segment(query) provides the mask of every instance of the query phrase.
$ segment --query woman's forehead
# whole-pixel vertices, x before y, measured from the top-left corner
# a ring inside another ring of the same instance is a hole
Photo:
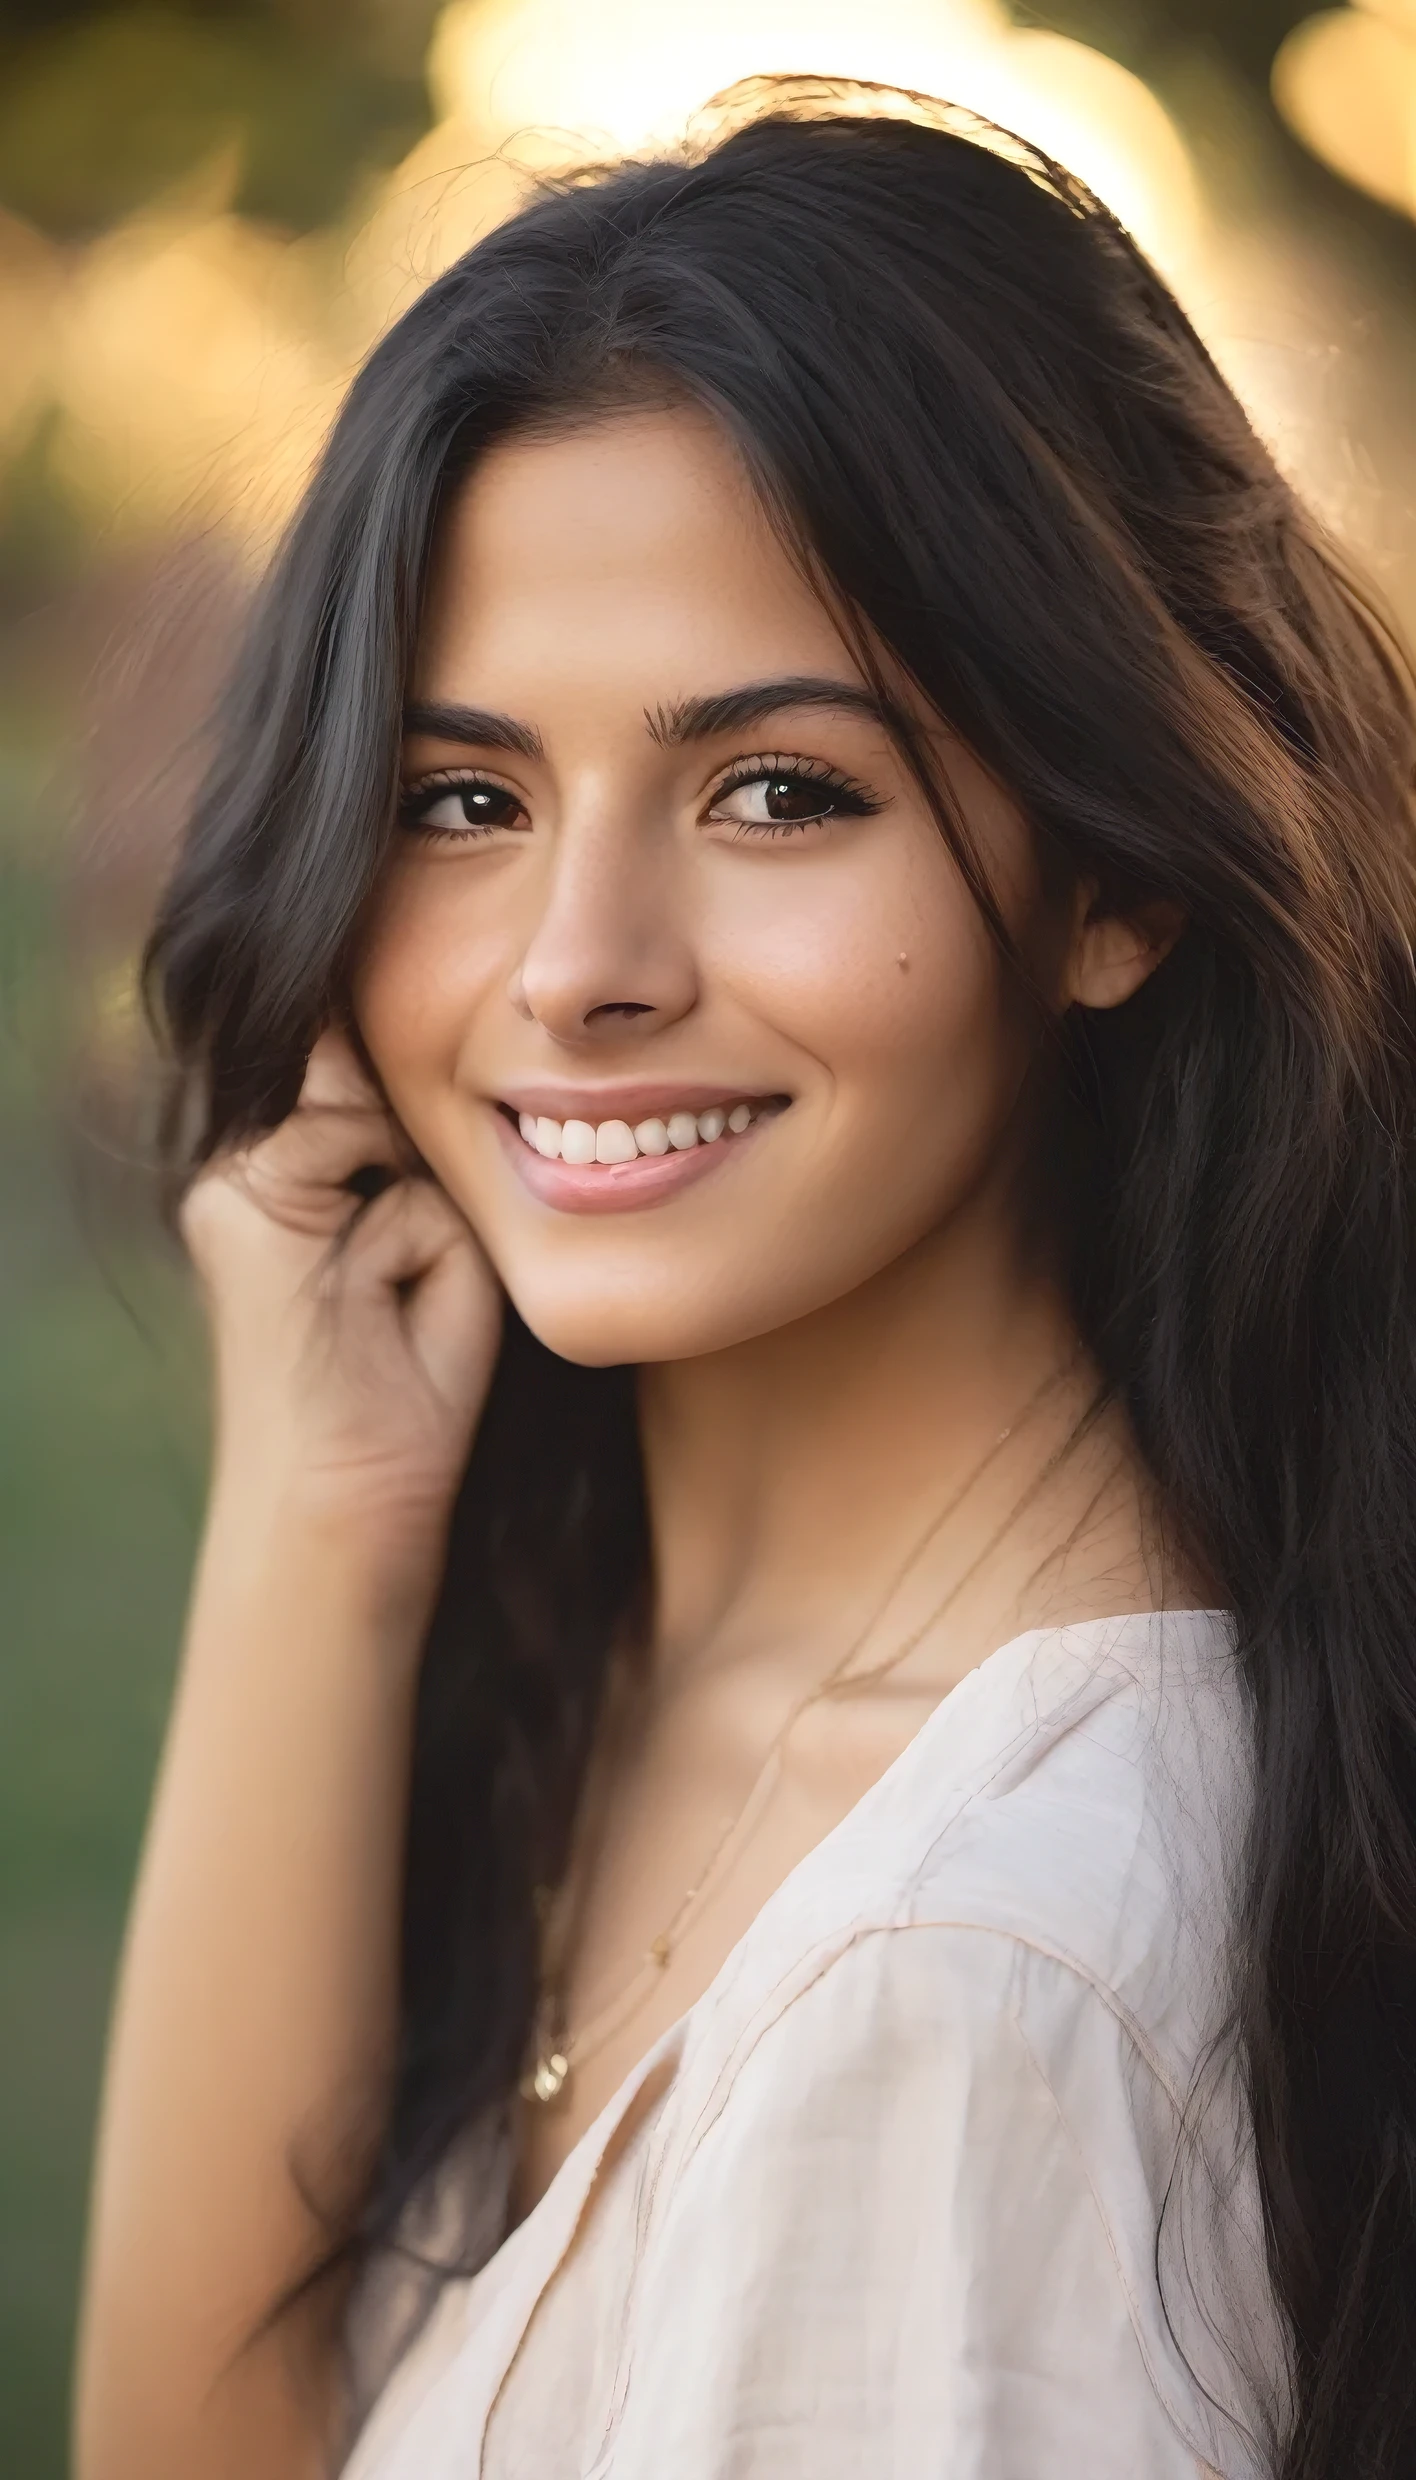
[[[553,437],[514,437],[492,449],[459,490],[439,531],[426,598],[417,669],[419,695],[466,693],[471,671],[544,682],[635,672],[647,706],[705,686],[793,671],[860,678],[858,664],[831,612],[786,549],[731,445],[705,415],[680,409],[623,415]]]

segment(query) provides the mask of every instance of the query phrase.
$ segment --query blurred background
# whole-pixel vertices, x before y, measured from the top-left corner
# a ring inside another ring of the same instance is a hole
[[[155,1218],[139,1132],[152,1076],[134,984],[134,954],[200,756],[202,720],[249,586],[290,508],[347,378],[391,316],[516,200],[529,167],[674,136],[713,92],[752,71],[801,70],[892,81],[950,96],[1036,139],[1092,181],[1161,264],[1281,457],[1416,634],[1416,0],[1364,0],[1314,13],[1282,0],[690,0],[178,0],[150,6],[0,0],[0,2470],[11,2480],[60,2480],[79,2243],[106,2004],[174,1658],[203,1482],[202,1352],[182,1268]]]

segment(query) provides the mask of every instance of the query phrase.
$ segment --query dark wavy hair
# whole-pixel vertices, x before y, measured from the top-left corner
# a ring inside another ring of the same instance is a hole
[[[177,1177],[290,1110],[316,1033],[341,1010],[349,961],[393,829],[402,704],[438,511],[489,442],[666,396],[706,407],[736,443],[774,523],[871,664],[882,647],[1022,806],[1047,851],[1117,906],[1163,897],[1189,924],[1171,958],[1126,1007],[1063,1025],[1065,1094],[1087,1174],[1056,1225],[1080,1325],[1134,1427],[1172,1523],[1232,1606],[1253,1718],[1256,1788],[1236,1927],[1235,2028],[1255,2127],[1271,2272],[1292,2343],[1292,2415],[1271,2446],[1280,2480],[1391,2480],[1416,2472],[1416,1398],[1412,1218],[1416,1125],[1412,681],[1397,642],[1295,497],[1171,294],[1112,215],[1059,165],[942,105],[800,84],[754,92],[705,144],[551,181],[421,295],[362,368],[259,602],[228,696],[217,751],[148,949],[150,988],[178,1067],[168,1160]],[[345,2262],[376,2259],[467,2127],[506,2108],[524,2062],[536,1990],[535,1890],[560,1870],[609,1644],[643,1599],[649,1559],[631,1375],[558,1362],[514,1318],[459,1498],[421,1678],[403,1909],[402,2027],[395,2095]],[[964,828],[897,726],[983,907],[1002,933]]]

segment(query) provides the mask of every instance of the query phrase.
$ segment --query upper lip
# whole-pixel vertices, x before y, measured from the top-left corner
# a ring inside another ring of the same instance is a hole
[[[647,1082],[588,1088],[525,1083],[504,1088],[495,1099],[513,1112],[564,1121],[578,1119],[596,1126],[617,1118],[632,1126],[650,1117],[666,1117],[677,1111],[695,1112],[735,1100],[763,1101],[779,1090],[722,1080],[675,1083]]]

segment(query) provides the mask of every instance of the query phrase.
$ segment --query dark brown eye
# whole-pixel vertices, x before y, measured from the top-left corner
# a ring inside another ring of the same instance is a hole
[[[401,807],[404,825],[435,836],[457,837],[512,828],[524,822],[523,804],[509,788],[483,778],[468,778],[460,782],[427,784],[408,793]]]
[[[774,821],[799,823],[826,815],[833,804],[828,790],[803,778],[783,774],[767,781],[762,785],[767,816]]]
[[[456,797],[460,804],[463,817],[469,825],[510,825],[520,805],[515,796],[504,788],[493,784],[469,782],[457,788]]]
[[[802,767],[764,766],[757,771],[741,775],[718,796],[712,812],[713,818],[735,823],[743,834],[785,833],[838,818],[857,818],[873,814],[881,804],[845,779]]]

